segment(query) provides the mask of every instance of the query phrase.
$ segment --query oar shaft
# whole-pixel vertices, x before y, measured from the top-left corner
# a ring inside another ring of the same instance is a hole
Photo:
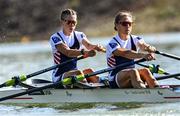
[[[61,66],[63,66],[71,62],[80,60],[81,59],[86,58],[86,56],[79,56],[79,57],[71,59],[60,64],[55,65],[51,67],[38,71],[30,74],[26,76],[27,78],[27,79],[37,75],[41,74],[45,72],[47,72],[51,70],[55,69]]]
[[[85,75],[85,79],[86,78],[100,74],[108,72],[118,68],[120,71],[122,66],[122,68],[123,68],[128,66],[142,62],[146,61],[147,60],[143,58],[143,59],[138,60],[133,62],[120,64],[120,65],[110,68],[108,68],[101,70],[95,72],[90,74]]]
[[[137,64],[143,67],[149,68],[149,66],[144,64],[138,63]]]
[[[0,85],[0,89],[1,88],[5,86],[5,83],[4,83]]]
[[[164,76],[156,77],[157,80],[160,80],[172,78],[179,76],[180,76],[180,73],[175,73],[177,74],[173,74]]]
[[[41,87],[39,87],[27,90],[23,92],[15,94],[8,96],[0,98],[0,102],[3,101],[14,98],[20,96],[21,96],[32,93],[38,91],[48,88],[51,88],[57,86],[55,85],[59,85],[59,83],[53,83],[55,84],[51,84]]]
[[[133,62],[120,64],[120,65],[110,68],[103,69],[89,74],[83,75],[79,75],[75,77],[71,78],[72,77],[64,79],[62,82],[63,85],[67,85],[72,83],[72,81],[81,81],[85,78],[89,78],[89,77],[104,73],[111,71],[118,68],[120,70],[124,68],[125,67],[138,63],[146,61],[147,60],[143,58],[143,59],[138,60]]]
[[[158,54],[171,58],[178,60],[180,60],[180,57],[179,57],[175,55],[170,54],[161,52],[159,51],[154,52],[157,54]]]

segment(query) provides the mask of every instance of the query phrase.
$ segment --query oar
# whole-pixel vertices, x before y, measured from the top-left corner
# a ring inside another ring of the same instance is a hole
[[[132,65],[138,63],[146,61],[145,59],[141,59],[133,62],[128,63],[124,63],[115,67],[103,69],[92,73],[91,74],[81,75],[76,76],[72,78],[67,78],[59,82],[58,82],[51,84],[41,87],[34,88],[29,90],[27,90],[23,92],[15,94],[8,96],[7,96],[0,98],[0,101],[2,101],[10,99],[24,95],[29,94],[33,92],[40,91],[44,89],[55,87],[57,87],[59,85],[68,85],[74,83],[74,82],[84,80],[82,79],[86,78],[100,74],[111,71],[117,68],[119,68],[119,69],[124,67]]]
[[[36,72],[26,75],[24,75],[16,76],[0,85],[0,88],[10,86],[16,85],[17,81],[21,81],[20,82],[27,80],[29,78],[33,77],[37,75],[40,75],[41,74],[57,68],[65,65],[71,62],[81,60],[79,59],[83,59],[89,57],[84,55],[85,56],[80,55],[82,56],[78,56],[77,58],[74,58],[60,64],[55,65],[48,68],[46,68],[42,70]]]
[[[138,63],[137,64],[144,67],[149,68],[149,70],[153,73],[162,74],[166,75],[170,75],[171,74],[167,72],[163,69],[159,67],[161,66],[158,65],[154,65],[154,64],[149,65]],[[180,80],[180,78],[178,77],[173,77],[176,79]]]
[[[161,74],[165,74],[166,75],[170,73],[165,72],[162,68],[161,69],[159,65],[155,65],[153,64],[149,65],[138,63],[137,64],[139,65],[147,68],[153,73]]]
[[[164,76],[156,77],[157,80],[160,80],[172,78],[179,76],[180,76],[180,73],[175,73],[177,74],[173,74]]]
[[[154,52],[157,54],[158,54],[171,58],[178,60],[180,60],[180,57],[175,55],[170,54],[161,52],[159,51]]]

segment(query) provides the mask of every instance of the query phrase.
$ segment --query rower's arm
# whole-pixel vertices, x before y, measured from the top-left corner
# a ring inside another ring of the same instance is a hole
[[[69,57],[76,57],[80,55],[85,55],[91,57],[95,56],[96,54],[95,50],[82,50],[84,51],[75,49],[70,49],[66,44],[62,43],[61,44],[57,44],[56,47],[58,51],[65,55]]]
[[[105,52],[105,48],[102,46],[98,44],[96,45],[92,44],[88,39],[84,39],[83,38],[82,43],[88,50],[95,50]]]
[[[155,47],[148,44],[144,42],[142,42],[140,43],[139,41],[138,45],[141,50],[149,52],[155,52],[156,50],[156,48]]]
[[[70,49],[66,44],[62,43],[61,44],[57,44],[56,47],[58,51],[65,55],[69,57],[76,57],[80,55],[82,55],[81,51],[76,49]]]
[[[113,50],[113,54],[116,56],[119,56],[124,57],[130,59],[143,58],[144,58],[146,54],[142,53],[139,53],[133,50],[128,50],[123,48],[120,48],[116,49],[114,52]]]

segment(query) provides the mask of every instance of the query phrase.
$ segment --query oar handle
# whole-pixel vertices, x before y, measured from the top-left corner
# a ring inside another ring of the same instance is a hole
[[[158,54],[171,58],[178,60],[180,60],[180,57],[179,57],[175,55],[170,54],[161,52],[159,51],[155,51],[156,54]]]

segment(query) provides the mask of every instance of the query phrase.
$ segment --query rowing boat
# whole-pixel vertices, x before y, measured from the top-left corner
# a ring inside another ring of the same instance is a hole
[[[105,102],[110,103],[108,102],[115,103],[134,102],[141,103],[172,102],[180,102],[180,85],[172,85],[167,87],[164,86],[159,88],[151,89],[111,89],[107,87],[106,87],[102,84],[92,84],[84,85],[86,84],[82,85],[85,87],[81,88],[63,89],[60,89],[50,88],[35,92],[18,97],[13,98],[0,102],[3,103],[96,103]],[[0,96],[2,97],[22,92],[28,90],[28,88],[20,87],[14,87],[8,88],[10,87],[6,87],[1,89],[0,90]],[[36,87],[40,87],[48,84],[50,83],[42,83],[40,84],[35,84],[32,86]]]
[[[80,56],[76,58],[69,60],[66,62],[38,71],[28,75],[23,75],[12,77],[12,79],[0,84],[0,97],[0,103],[89,103],[94,102],[92,103],[107,102],[117,103],[132,102],[144,102],[148,103],[163,102],[180,102],[180,85],[167,85],[152,89],[148,88],[144,89],[112,89],[108,87],[106,83],[86,83],[86,84],[79,82],[81,81],[86,78],[86,79],[96,75],[108,72],[118,68],[126,67],[131,65],[138,64],[142,62],[146,61],[146,59],[140,59],[133,62],[125,63],[121,64],[117,66],[96,71],[89,74],[73,76],[70,78],[66,78],[58,82],[53,83],[49,82],[43,83],[32,83],[32,85],[26,85],[22,82],[34,76],[38,75],[65,65],[70,62],[79,60],[88,57],[86,56]],[[157,67],[156,71],[152,73],[159,73],[167,75],[156,78],[157,80],[161,80],[171,78],[175,78],[179,80],[180,73],[170,74],[166,72],[161,70]],[[154,53],[168,57],[173,59],[180,60],[180,57],[162,52],[157,51]],[[58,89],[53,87],[68,85],[72,85],[73,84],[77,86],[77,87],[69,89]],[[15,86],[10,88],[9,86]],[[21,87],[16,87],[19,86]]]

